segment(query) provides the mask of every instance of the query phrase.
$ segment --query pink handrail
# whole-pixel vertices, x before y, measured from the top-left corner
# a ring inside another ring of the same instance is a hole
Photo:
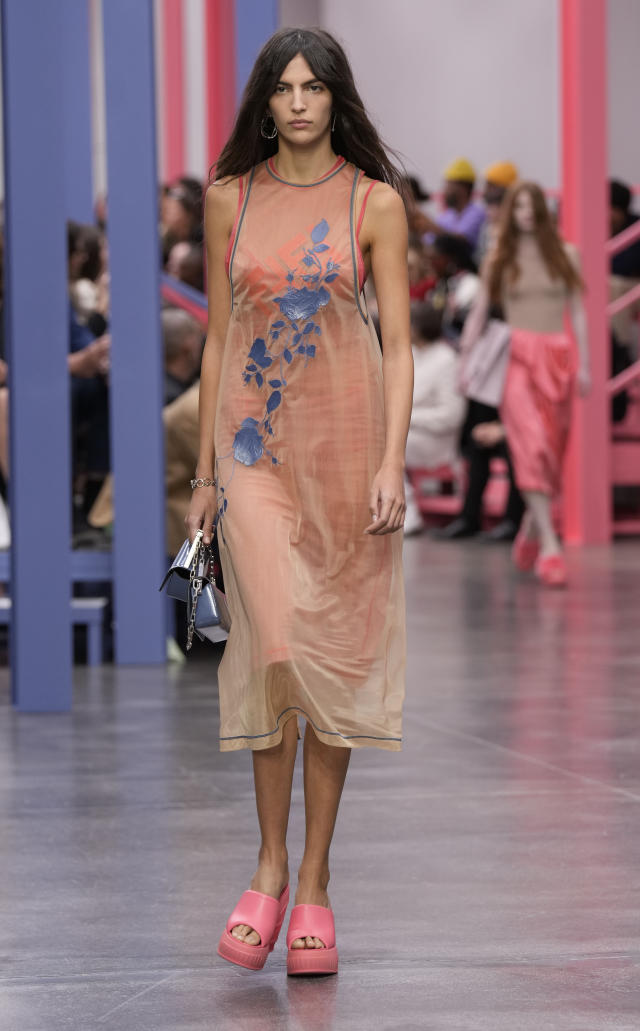
[[[607,241],[605,249],[607,256],[614,256],[626,248],[640,239],[640,219],[627,228]]]
[[[640,283],[621,296],[607,305],[607,312],[610,318],[628,307],[637,300],[640,300]]]
[[[607,382],[607,391],[610,395],[614,395],[620,392],[627,387],[631,383],[640,378],[640,360],[636,362]]]

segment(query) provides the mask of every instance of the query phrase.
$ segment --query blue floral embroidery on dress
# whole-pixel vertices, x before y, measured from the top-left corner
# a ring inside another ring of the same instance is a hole
[[[286,277],[288,287],[282,296],[272,298],[282,316],[272,323],[268,332],[268,342],[262,337],[255,338],[249,351],[243,374],[244,385],[254,384],[261,391],[266,388],[268,392],[265,404],[265,413],[262,419],[245,418],[235,435],[231,452],[216,459],[219,501],[216,523],[220,520],[227,508],[224,485],[220,482],[219,463],[228,457],[233,457],[232,471],[225,487],[231,482],[236,461],[247,466],[253,466],[264,457],[269,458],[274,467],[282,463],[265,444],[266,439],[276,436],[271,418],[282,402],[287,383],[287,369],[297,360],[304,359],[303,369],[316,354],[316,344],[310,341],[323,332],[315,317],[330,302],[330,293],[324,284],[330,284],[338,277],[340,265],[329,258],[330,245],[323,242],[329,232],[329,223],[323,218],[311,231],[311,245],[303,247],[301,263],[306,271],[288,270]],[[296,279],[305,285],[296,286]],[[326,255],[325,263],[320,257]]]
[[[249,417],[244,419],[234,439],[233,448],[234,458],[243,464],[249,466],[255,464],[262,456],[264,449],[262,438],[257,429],[259,422],[255,419]]]

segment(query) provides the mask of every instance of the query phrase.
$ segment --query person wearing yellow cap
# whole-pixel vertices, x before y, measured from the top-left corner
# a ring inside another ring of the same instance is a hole
[[[505,191],[516,182],[519,177],[519,171],[515,164],[506,160],[493,163],[485,171],[484,175],[486,187],[497,187]]]
[[[476,179],[476,170],[467,158],[457,158],[444,170],[444,198],[445,210],[437,216],[436,222],[441,232],[465,237],[469,242],[473,250],[477,248],[486,215],[484,206],[473,201],[473,192]]]

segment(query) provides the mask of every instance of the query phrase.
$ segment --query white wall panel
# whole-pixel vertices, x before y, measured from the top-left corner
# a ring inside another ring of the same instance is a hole
[[[351,58],[357,83],[365,103],[387,142],[405,155],[408,167],[418,172],[431,190],[438,187],[444,165],[455,156],[467,156],[481,169],[498,158],[517,161],[523,173],[549,187],[558,186],[558,27],[557,0],[481,0],[394,0],[321,0],[322,24],[342,40]]]
[[[187,174],[204,179],[208,173],[206,151],[206,68],[204,18],[204,0],[183,0],[183,30],[185,86],[185,130],[186,134],[185,157]]]
[[[609,0],[608,20],[609,34],[609,164],[612,177],[619,178],[631,183],[640,183],[640,133],[638,129],[638,114],[640,107],[640,0]]]

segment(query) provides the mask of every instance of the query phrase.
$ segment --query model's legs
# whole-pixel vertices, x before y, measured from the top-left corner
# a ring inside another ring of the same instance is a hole
[[[251,889],[278,898],[289,880],[288,857],[286,842],[291,797],[292,781],[297,748],[297,719],[293,716],[284,724],[282,741],[274,747],[253,752],[253,762],[257,809],[261,836],[261,843],[257,870],[251,882]],[[230,931],[234,937],[251,945],[260,945],[259,935],[247,925],[238,925]]]
[[[524,495],[527,508],[526,522],[526,532],[532,535],[534,526],[540,541],[540,553],[542,557],[559,554],[561,550],[560,543],[554,529],[551,511],[551,498],[547,495],[534,491],[526,491]]]
[[[507,463],[509,479],[509,493],[505,513],[503,518],[506,521],[512,522],[516,527],[520,527],[525,511],[525,505],[524,500],[517,486],[512,462],[508,449],[505,444],[502,450],[503,457],[505,457]]]
[[[319,740],[310,724],[307,724],[304,742],[304,782],[306,829],[304,854],[299,870],[295,905],[306,904],[330,907],[327,890],[330,876],[329,869],[329,853],[342,792],[351,755],[351,748],[327,745]],[[295,939],[291,948],[317,948],[325,946],[319,938]]]

